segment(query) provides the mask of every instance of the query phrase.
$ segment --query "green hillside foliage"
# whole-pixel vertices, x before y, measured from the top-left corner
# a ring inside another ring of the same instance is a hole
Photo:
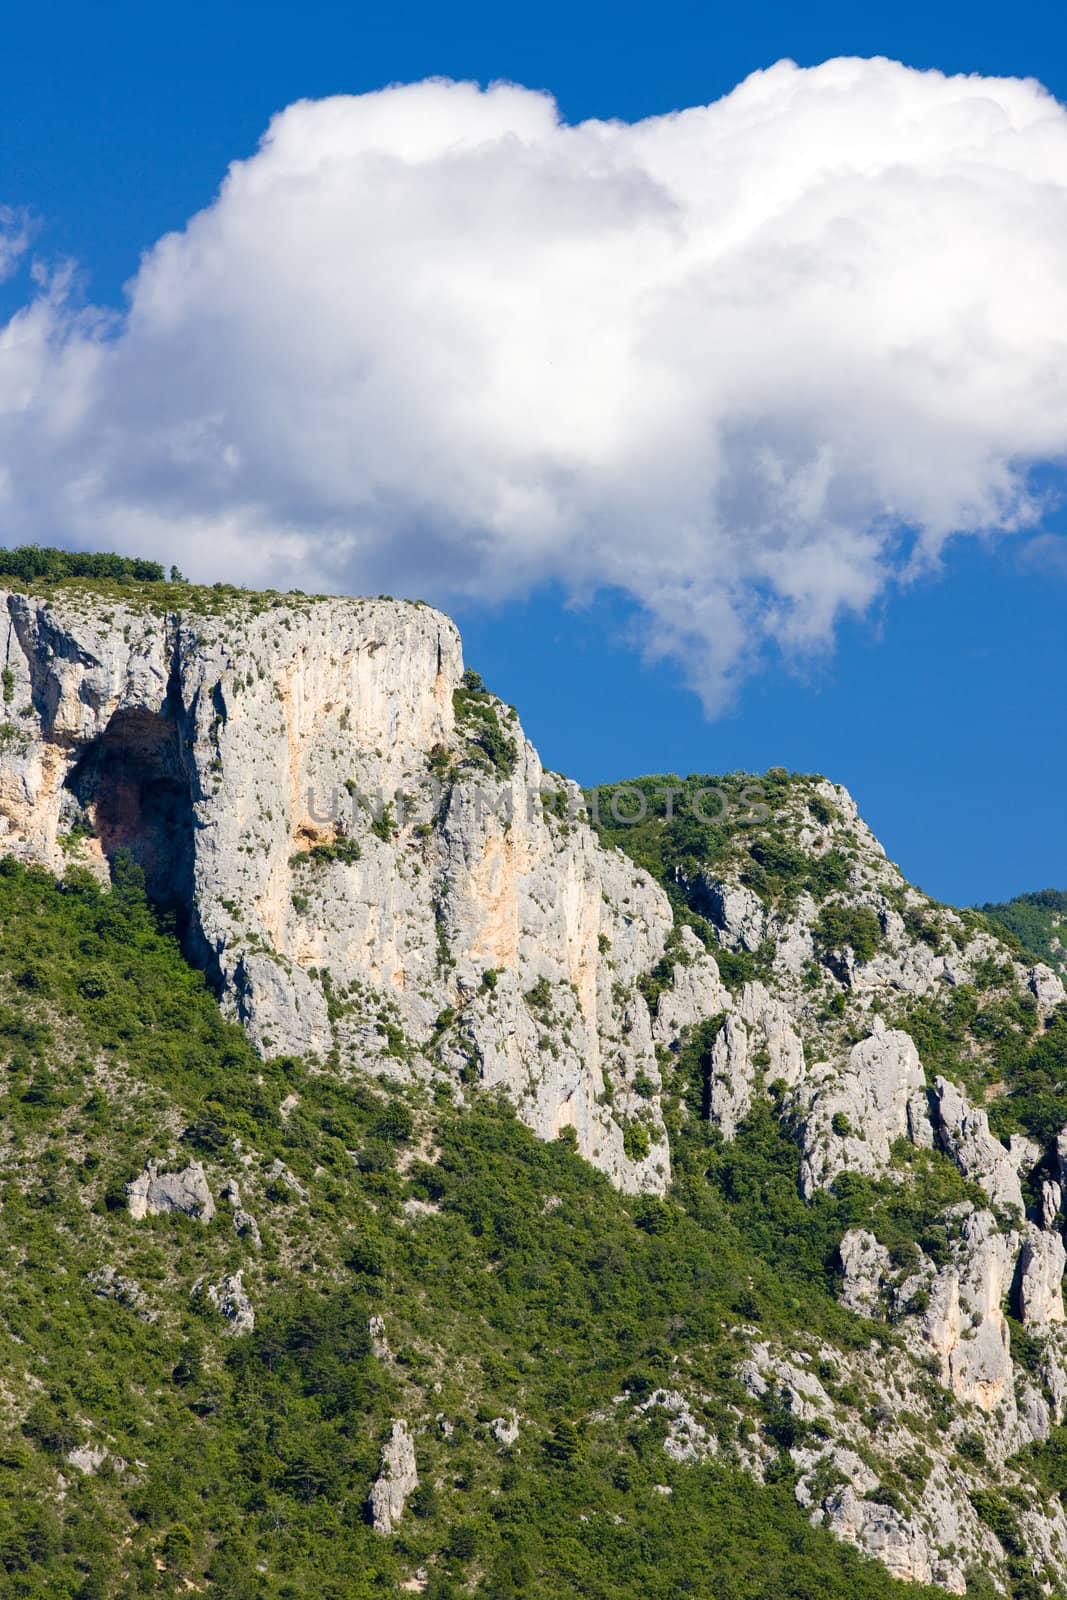
[[[1047,889],[1021,895],[1007,902],[985,904],[980,908],[985,916],[1010,932],[1026,950],[1062,974],[1067,973],[1067,891]]]
[[[699,1118],[707,1039],[698,1036],[669,1073],[670,1114],[679,1170],[678,1194],[665,1201],[623,1198],[564,1142],[541,1144],[492,1096],[457,1111],[444,1084],[436,1095],[338,1075],[328,1064],[258,1059],[148,906],[137,867],[120,856],[111,893],[77,870],[59,884],[41,870],[0,862],[0,1061],[3,1065],[0,1344],[7,1396],[0,1452],[0,1594],[105,1600],[200,1589],[236,1600],[370,1600],[426,1567],[429,1597],[638,1600],[886,1597],[903,1593],[884,1571],[811,1527],[794,1500],[788,1447],[807,1425],[751,1398],[735,1379],[739,1321],[859,1348],[894,1331],[854,1319],[834,1301],[834,1240],[861,1219],[882,1236],[918,1235],[961,1186],[952,1168],[929,1154],[914,1186],[849,1182],[808,1209],[796,1198],[795,1147],[767,1109],[753,1115],[736,1144],[726,1149]],[[173,1166],[203,1159],[217,1194],[223,1175],[236,1175],[263,1231],[261,1251],[236,1233],[225,1201],[209,1226],[177,1214],[133,1222],[123,1188],[151,1156]],[[365,1510],[381,1444],[395,1416],[423,1419],[415,1436],[421,1486],[391,1540],[369,1529]],[[718,1439],[721,1462],[680,1467],[663,1453],[664,1415],[637,1408],[680,1367],[706,1397],[701,1423]],[[242,1268],[257,1310],[254,1334],[233,1338],[203,1288]],[[741,1415],[781,1452],[766,1488],[729,1464]],[[92,1476],[65,1460],[81,1443],[105,1444],[112,1457]],[[501,1445],[491,1423],[515,1410],[523,1420],[517,1444]],[[393,1359],[375,1356],[367,1330],[371,1315],[382,1316]],[[111,1266],[133,1288],[105,1295],[94,1275]]]
[[[783,809],[811,790],[813,801],[816,779],[775,768],[764,774],[690,775],[683,779],[673,774],[643,777],[586,791],[591,819],[604,842],[617,846],[664,884],[678,906],[699,912],[704,888],[701,879],[729,865],[740,867],[741,880],[770,902],[791,901],[804,888],[819,898],[847,884],[847,863],[840,854],[816,859],[797,848],[783,819]]]
[[[24,583],[40,580],[55,582],[76,578],[107,579],[117,582],[157,583],[164,581],[166,574],[163,566],[155,561],[126,557],[111,553],[85,553],[31,545],[9,549],[0,547],[0,580],[13,580]]]
[[[824,824],[832,820],[833,810],[817,791],[820,778],[775,768],[764,774],[689,775],[683,779],[673,774],[643,777],[586,791],[588,814],[603,843],[619,848],[652,875],[668,893],[677,924],[687,924],[715,952],[724,980],[733,987],[759,975],[765,964],[765,952],[732,952],[718,947],[710,920],[709,885],[728,872],[783,914],[804,891],[820,902],[847,889],[854,848],[845,834],[821,855],[809,854],[795,845],[797,813]]]

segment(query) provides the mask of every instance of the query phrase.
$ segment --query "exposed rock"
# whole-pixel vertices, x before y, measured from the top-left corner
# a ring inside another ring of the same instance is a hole
[[[835,1535],[882,1562],[894,1577],[906,1582],[929,1583],[935,1578],[929,1545],[925,1535],[891,1506],[860,1498],[850,1484],[846,1485],[829,1497],[825,1506],[826,1522]]]
[[[778,1082],[789,1088],[800,1082],[804,1074],[805,1064],[803,1045],[796,1031],[792,1014],[784,1002],[771,995],[763,983],[753,982],[743,986],[737,1002],[738,1015],[756,1034],[757,1047],[762,1049],[767,1058],[762,1070],[767,1083]]]
[[[687,1028],[733,1006],[732,998],[722,983],[717,964],[688,926],[682,926],[679,937],[680,959],[674,964],[672,985],[660,994],[652,1027],[655,1043],[670,1045]]]
[[[1039,1374],[1045,1392],[1049,1397],[1051,1404],[1052,1420],[1060,1426],[1067,1415],[1067,1342],[1062,1327],[1052,1325],[1046,1331],[1043,1356]]]
[[[230,616],[156,616],[141,607],[60,595],[51,603],[5,596],[18,724],[0,747],[0,850],[62,868],[61,832],[75,828],[74,858],[104,880],[116,848],[129,847],[144,865],[153,897],[181,910],[192,948],[233,1015],[263,1051],[319,1055],[342,1075],[450,1075],[457,1102],[478,1086],[502,1090],[540,1137],[573,1130],[580,1152],[627,1191],[664,1192],[671,1174],[659,1089],[688,1031],[717,1018],[709,1050],[709,1118],[729,1140],[762,1094],[800,1131],[799,1176],[806,1198],[847,1171],[911,1181],[892,1149],[898,1140],[945,1152],[988,1198],[988,1209],[955,1206],[917,1252],[891,1256],[865,1228],[841,1239],[841,1302],[862,1317],[893,1319],[892,1347],[876,1327],[864,1349],[819,1347],[809,1330],[773,1345],[757,1327],[733,1330],[745,1347],[724,1427],[718,1398],[688,1391],[684,1359],[636,1411],[666,1423],[665,1454],[681,1465],[724,1451],[762,1482],[781,1462],[760,1414],[779,1405],[798,1421],[796,1496],[808,1512],[897,1574],[964,1593],[968,1569],[1006,1580],[1005,1556],[969,1499],[977,1484],[1032,1485],[1021,1450],[1067,1416],[1067,1350],[1060,1215],[1067,1172],[1067,1129],[1057,1144],[1055,1177],[1038,1184],[1039,1229],[1023,1217],[1024,1178],[1044,1175],[1047,1154],[1018,1136],[1005,1146],[960,1089],[942,1079],[930,1094],[908,1026],[916,996],[935,1005],[968,984],[987,1002],[982,967],[1017,998],[1028,988],[1043,1018],[1065,998],[1051,968],[1009,962],[997,940],[903,884],[845,792],[826,782],[796,790],[787,823],[810,886],[815,862],[833,853],[831,901],[873,912],[881,931],[871,960],[825,951],[815,929],[825,902],[795,883],[766,902],[741,879],[738,850],[683,886],[726,950],[758,952],[761,978],[731,993],[713,956],[687,926],[674,930],[668,897],[620,852],[603,848],[581,817],[579,792],[544,770],[511,710],[485,699],[515,757],[493,765],[462,723],[460,644],[450,623],[428,608],[383,602],[235,601]],[[210,1222],[215,1203],[197,1162],[176,1173],[147,1169],[127,1187],[133,1217],[175,1210]],[[307,1184],[279,1159],[268,1168],[233,1141],[243,1186],[285,1226],[317,1223]],[[397,1420],[384,1446],[369,1509],[377,1532],[392,1532],[418,1479],[410,1428]],[[1067,1562],[1062,1509],[1036,1501],[1019,1516],[1028,1557],[1057,1571]],[[198,1289],[239,1334],[255,1324],[240,1272]],[[86,1282],[146,1317],[139,1287],[111,1266]],[[260,1229],[233,1178],[222,1189],[237,1234],[256,1247]],[[1027,1370],[1013,1360],[1005,1305],[1009,1295],[1030,1333]],[[520,1444],[515,1411],[493,1418],[487,1431],[502,1450]],[[976,1031],[972,1080],[997,1093]],[[392,1361],[382,1318],[367,1324],[375,1356]],[[648,1153],[627,1153],[624,1131],[640,1123]],[[400,1214],[414,1223],[433,1207],[409,1196]],[[664,952],[653,1015],[642,996]],[[78,1470],[96,1471],[106,1455],[86,1445]],[[961,1407],[930,1389],[933,1369]],[[454,1425],[442,1412],[432,1426],[447,1440]]]
[[[1042,1008],[1051,1010],[1062,1003],[1067,996],[1062,980],[1051,968],[1044,964],[1037,964],[1028,970],[1027,975],[1028,986]]]
[[[1040,1153],[1024,1141],[1009,1151],[989,1132],[988,1115],[984,1110],[971,1107],[958,1086],[939,1076],[934,1080],[940,1141],[944,1149],[955,1161],[964,1175],[980,1185],[994,1205],[1012,1208],[1022,1216],[1024,1209],[1019,1172],[1021,1161]]]
[[[887,1166],[894,1141],[910,1135],[909,1108],[923,1088],[924,1078],[916,1047],[907,1032],[882,1028],[852,1047],[843,1070],[825,1064],[812,1070],[812,1085],[803,1091],[811,1097],[802,1130],[801,1190],[806,1197],[829,1185],[840,1172],[850,1170],[877,1175]]]
[[[208,1300],[231,1325],[231,1332],[237,1336],[253,1332],[255,1325],[255,1315],[253,1305],[243,1285],[243,1273],[239,1271],[234,1274],[224,1276],[219,1284],[209,1286],[206,1291]]]
[[[806,1510],[815,1503],[815,1487],[820,1476],[825,1477],[829,1468],[861,1495],[877,1489],[880,1482],[878,1475],[851,1449],[837,1445],[828,1445],[821,1448],[806,1446],[794,1446],[789,1453],[799,1474],[795,1492],[797,1502]]]
[[[505,1416],[497,1417],[491,1421],[490,1427],[499,1444],[504,1447],[509,1447],[515,1444],[519,1437],[520,1428],[518,1414],[512,1410]]]
[[[560,821],[541,804],[547,776],[509,707],[486,701],[515,753],[512,772],[487,762],[453,703],[464,672],[459,639],[452,622],[426,606],[384,601],[233,598],[226,615],[155,615],[133,595],[128,605],[63,591],[47,602],[16,593],[0,593],[9,620],[11,671],[35,712],[0,749],[0,846],[61,870],[60,828],[77,819],[96,831],[79,858],[103,876],[116,848],[129,847],[148,870],[150,892],[188,914],[191,945],[219,988],[223,1004],[265,1052],[337,1054],[343,1066],[406,1074],[410,1046],[435,1048],[457,1076],[506,1091],[526,1121],[545,1138],[573,1126],[581,1153],[627,1190],[663,1192],[669,1180],[669,1154],[657,1096],[636,1096],[631,1085],[658,1082],[650,1020],[635,981],[662,956],[673,920],[665,893],[619,852],[604,849],[580,814],[580,791],[562,783],[573,817]],[[716,1002],[713,963],[706,959],[693,979],[708,995],[677,993],[679,1015]],[[650,1139],[647,1154],[627,1153],[623,1131],[640,1115]],[[360,1002],[328,1007],[325,985]],[[543,982],[551,989],[547,1004],[526,1002]],[[495,990],[481,991],[485,971],[500,974]],[[453,1030],[435,1030],[440,1015],[456,1016]]]
[[[717,1453],[718,1443],[715,1437],[694,1415],[688,1398],[679,1391],[658,1388],[636,1408],[639,1412],[647,1414],[655,1410],[666,1413],[668,1430],[663,1442],[664,1452],[675,1462],[695,1464],[704,1461]]]
[[[1062,1239],[1057,1232],[1040,1231],[1030,1227],[1019,1258],[1019,1305],[1021,1321],[1028,1327],[1045,1327],[1052,1323],[1062,1323],[1065,1317],[1062,1286],[1067,1257]]]
[[[713,1043],[710,1060],[709,1117],[728,1140],[735,1136],[738,1124],[749,1110],[757,1083],[777,1082],[791,1088],[800,1082],[804,1073],[804,1052],[787,1007],[769,994],[761,982],[745,984],[733,1009],[729,1010]]]
[[[383,1446],[381,1452],[379,1474],[371,1490],[370,1499],[371,1520],[375,1533],[390,1535],[403,1513],[407,1499],[419,1485],[414,1447],[406,1420],[400,1419],[393,1424],[390,1436]]]
[[[999,1232],[995,1217],[988,1211],[973,1213],[967,1207],[956,1262],[942,1269],[932,1283],[922,1325],[926,1340],[940,1359],[942,1381],[961,1399],[969,1400],[988,1413],[1001,1403],[1014,1412],[1014,1373],[1010,1353],[1010,1335],[1001,1307],[1011,1285],[1015,1267],[1016,1240]]]
[[[302,1203],[306,1204],[309,1198],[307,1189],[296,1177],[288,1166],[277,1157],[272,1163],[267,1174],[269,1180],[280,1185]]]
[[[384,1318],[379,1314],[373,1314],[368,1320],[368,1331],[373,1355],[379,1360],[390,1361],[394,1358],[387,1338]]]
[[[890,1254],[869,1231],[854,1228],[845,1234],[838,1248],[844,1276],[839,1298],[844,1306],[865,1317],[877,1316],[880,1304],[882,1285],[890,1270]]]
[[[261,1233],[256,1218],[243,1207],[238,1181],[230,1177],[220,1192],[220,1197],[228,1201],[233,1209],[233,1220],[234,1230],[238,1235],[247,1237],[257,1249],[261,1246]]]
[[[154,1162],[149,1161],[143,1174],[126,1185],[127,1202],[130,1215],[136,1220],[177,1211],[206,1224],[215,1216],[215,1205],[202,1165],[198,1162],[191,1163],[180,1172],[160,1172]]]
[[[145,1293],[134,1279],[121,1275],[112,1264],[86,1274],[85,1281],[96,1296],[111,1299],[131,1310],[144,1322],[151,1323],[157,1320],[159,1312],[149,1307]]]
[[[737,1013],[730,1012],[713,1042],[710,1061],[709,1104],[709,1118],[727,1140],[735,1136],[738,1123],[750,1108],[753,1077],[748,1029]]]
[[[124,1472],[128,1463],[103,1446],[82,1445],[74,1448],[67,1454],[66,1459],[68,1463],[86,1476],[92,1476],[109,1461],[116,1472]]]
[[[766,923],[766,915],[762,902],[753,891],[741,885],[704,881],[704,892],[707,914],[718,930],[723,944],[731,948],[755,952],[763,941]]]

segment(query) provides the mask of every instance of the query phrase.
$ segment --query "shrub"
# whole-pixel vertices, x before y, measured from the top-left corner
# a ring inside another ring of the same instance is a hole
[[[623,1139],[624,1152],[631,1161],[641,1161],[648,1157],[651,1146],[650,1135],[645,1125],[639,1122],[631,1122],[624,1128]]]
[[[870,961],[880,947],[883,936],[881,924],[875,912],[867,906],[831,905],[821,909],[813,930],[817,949],[824,958],[836,951],[850,948],[860,964]]]

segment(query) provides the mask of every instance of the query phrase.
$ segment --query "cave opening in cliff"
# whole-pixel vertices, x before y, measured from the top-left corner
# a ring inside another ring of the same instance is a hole
[[[116,711],[103,734],[86,749],[66,782],[82,818],[88,819],[101,853],[110,865],[119,850],[127,849],[144,872],[148,897],[161,910],[173,915],[177,931],[184,937],[188,929],[193,893],[193,809],[178,725],[171,716],[142,709]]]

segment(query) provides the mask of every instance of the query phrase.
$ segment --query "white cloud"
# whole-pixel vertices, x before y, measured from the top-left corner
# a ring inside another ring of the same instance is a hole
[[[11,276],[16,270],[29,244],[32,231],[31,219],[23,209],[10,207],[0,204],[0,283]]]
[[[0,521],[7,539],[40,537],[154,552],[202,576],[450,597],[507,597],[552,578],[577,595],[616,585],[645,608],[648,649],[677,655],[712,709],[768,643],[796,653],[826,646],[842,613],[863,610],[896,578],[934,560],[951,534],[1022,527],[1034,518],[1026,467],[1067,452],[1067,113],[1035,83],[923,74],[886,61],[837,60],[809,71],[781,62],[714,104],[639,123],[561,124],[551,99],[519,88],[435,82],[291,106],[274,119],[256,156],[232,167],[214,203],[145,255],[120,319],[76,307],[60,275],[0,332]]]
[[[1027,541],[1018,548],[1019,563],[1024,570],[1044,576],[1059,579],[1067,579],[1067,536],[1044,532]]]

